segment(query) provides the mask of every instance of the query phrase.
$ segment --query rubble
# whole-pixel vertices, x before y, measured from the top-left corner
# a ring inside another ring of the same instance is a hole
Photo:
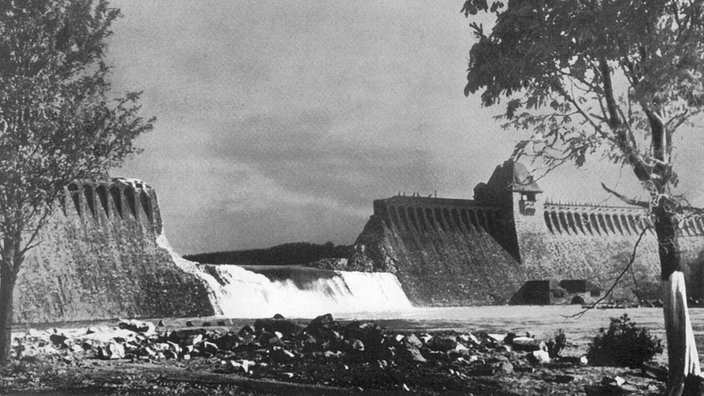
[[[13,357],[21,361],[42,356],[69,362],[84,359],[139,362],[194,364],[205,365],[215,372],[241,375],[249,377],[319,383],[323,374],[318,372],[338,373],[339,378],[358,378],[348,383],[338,378],[328,379],[356,387],[382,386],[388,390],[416,389],[428,379],[423,377],[442,374],[444,387],[463,389],[470,377],[485,376],[511,376],[542,370],[552,363],[575,369],[586,365],[584,357],[550,357],[544,341],[528,336],[446,331],[434,333],[390,332],[373,323],[360,321],[338,322],[328,313],[303,324],[283,318],[260,319],[242,327],[186,327],[174,330],[165,326],[134,320],[121,320],[111,329],[93,327],[72,333],[33,330],[13,340]],[[544,375],[544,382],[573,385],[581,380],[573,372]],[[617,388],[626,392],[631,385],[620,382],[617,376],[597,385],[602,388]],[[650,377],[662,377],[654,368],[646,368]]]

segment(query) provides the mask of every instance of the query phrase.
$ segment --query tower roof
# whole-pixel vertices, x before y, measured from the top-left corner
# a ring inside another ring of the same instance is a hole
[[[533,177],[527,169],[522,163],[511,160],[507,160],[502,165],[498,165],[487,184],[506,189],[513,192],[534,192],[541,193],[543,192],[535,181]]]

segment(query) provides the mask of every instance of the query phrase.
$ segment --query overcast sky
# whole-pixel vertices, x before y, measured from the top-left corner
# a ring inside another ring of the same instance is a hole
[[[125,15],[115,24],[109,50],[115,91],[143,90],[143,115],[157,117],[156,129],[136,142],[145,150],[112,175],[142,178],[157,190],[167,235],[179,253],[254,248],[296,241],[352,243],[372,213],[372,201],[402,192],[436,193],[443,197],[471,198],[474,184],[487,180],[495,166],[508,158],[520,134],[501,130],[494,118],[500,108],[480,108],[478,98],[463,96],[471,32],[461,11],[462,0],[426,1],[260,1],[112,1]],[[602,180],[628,191],[637,191],[628,172],[596,163],[579,170],[566,168],[539,182],[552,200],[603,202],[608,197],[597,184]],[[703,194],[693,165],[683,171],[683,191],[696,200]],[[701,138],[689,138],[698,148],[682,155],[682,162],[689,164],[702,153]]]

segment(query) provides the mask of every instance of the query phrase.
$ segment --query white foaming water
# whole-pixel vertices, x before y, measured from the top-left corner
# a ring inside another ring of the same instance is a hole
[[[369,273],[288,268],[281,268],[279,272],[290,272],[293,279],[272,280],[265,276],[234,265],[205,265],[189,261],[179,256],[172,248],[163,233],[156,238],[159,246],[168,250],[176,264],[184,271],[199,276],[209,287],[209,295],[217,314],[228,318],[246,318],[269,317],[279,313],[287,317],[311,318],[324,313],[352,316],[356,313],[383,312],[395,312],[407,310],[412,307],[395,275],[388,273]]]

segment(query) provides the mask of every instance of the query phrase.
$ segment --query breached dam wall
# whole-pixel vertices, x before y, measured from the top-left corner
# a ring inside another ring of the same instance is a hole
[[[470,208],[467,202],[416,197],[391,199],[383,205],[375,203],[375,212],[356,241],[356,245],[363,246],[364,253],[374,264],[374,270],[395,272],[409,298],[415,305],[468,305],[505,304],[527,279],[524,271],[520,264],[490,232],[504,227],[491,208]]]
[[[411,303],[405,295],[397,278],[391,273],[369,273],[325,270],[295,266],[275,267],[253,267],[245,268],[234,265],[221,265],[195,264],[193,273],[199,273],[199,277],[207,281],[213,293],[212,299],[220,316],[244,318],[270,317],[278,313],[286,317],[301,318],[314,318],[322,312],[338,315],[364,315],[372,313],[397,312],[411,308]]]
[[[640,233],[652,222],[643,208],[579,204],[562,204],[545,202],[540,188],[523,165],[508,161],[496,168],[488,183],[480,183],[474,188],[475,200],[406,196],[398,196],[374,201],[374,212],[356,242],[356,253],[344,263],[350,269],[388,271],[396,274],[412,302],[423,305],[506,304],[527,280],[555,281],[570,280],[590,281],[606,291],[629,262]],[[660,271],[657,241],[652,228],[645,232],[637,250],[632,271],[617,284],[613,299],[659,299]],[[704,298],[704,217],[692,216],[681,220],[679,240],[687,282],[688,296],[698,299]]]
[[[156,243],[163,230],[156,194],[150,187],[140,181],[119,179],[109,182],[87,183],[73,183],[65,188],[65,197],[40,235],[38,246],[30,250],[20,271],[14,295],[15,322],[45,322],[105,319],[119,317],[144,317],[212,315],[215,311],[210,301],[206,284],[195,275],[187,273],[176,265],[168,251]]]

